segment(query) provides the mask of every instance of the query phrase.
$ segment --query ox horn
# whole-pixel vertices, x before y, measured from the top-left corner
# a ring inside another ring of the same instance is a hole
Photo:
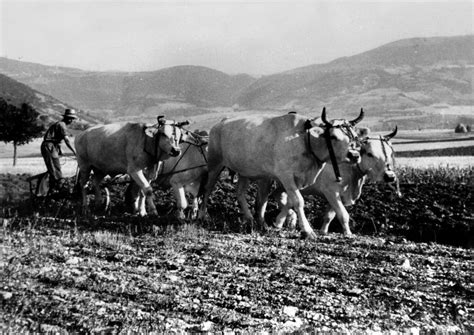
[[[325,124],[328,126],[332,126],[331,125],[328,121],[326,117],[326,109],[324,106],[322,111],[321,118],[321,119],[324,123]]]
[[[186,126],[190,124],[189,120],[184,120],[186,121],[179,122],[175,125],[178,127]]]
[[[362,107],[359,115],[356,119],[349,121],[350,125],[353,126],[354,126],[361,121],[364,117],[364,112]]]
[[[165,124],[166,120],[165,122],[165,116],[163,115],[161,115],[157,117],[158,124],[160,125],[160,126]]]
[[[389,140],[395,136],[397,134],[398,128],[396,125],[395,128],[390,134],[384,136],[384,139],[388,141]]]

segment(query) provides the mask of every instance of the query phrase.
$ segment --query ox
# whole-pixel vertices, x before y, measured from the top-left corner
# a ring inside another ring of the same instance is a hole
[[[192,132],[184,130],[186,138],[180,145],[182,154],[180,156],[172,157],[162,163],[158,171],[158,165],[156,165],[157,170],[153,171],[154,177],[151,185],[166,188],[172,188],[177,204],[177,217],[181,220],[185,218],[185,211],[188,207],[188,203],[185,195],[190,193],[193,199],[192,210],[192,217],[197,216],[198,204],[198,199],[203,181],[207,175],[207,152],[208,136],[207,132]],[[136,183],[132,181],[126,192],[126,201],[134,203],[134,208],[140,208],[140,213],[145,211],[145,204],[143,195]]]
[[[314,120],[295,113],[291,113],[281,116],[257,115],[225,119],[211,128],[208,152],[208,165],[209,173],[200,214],[201,218],[207,215],[207,206],[208,198],[224,166],[239,174],[239,178],[260,179],[267,181],[278,180],[283,186],[298,212],[300,226],[304,237],[314,238],[315,235],[304,213],[304,201],[299,190],[313,183],[327,161],[332,159],[336,162],[348,159],[354,162],[360,159],[359,152],[350,148],[351,141],[355,140],[351,127],[363,118],[363,110],[355,120],[336,126],[327,121],[325,108],[321,117],[324,122],[322,127],[314,126]],[[242,208],[248,211],[248,205],[244,197],[238,197]]]
[[[139,186],[146,196],[148,205],[153,214],[157,214],[153,199],[153,193],[149,182],[144,174],[144,169],[151,170],[156,163],[179,155],[181,150],[179,144],[182,137],[181,126],[189,122],[176,123],[169,120],[165,120],[163,116],[158,116],[158,123],[152,126],[148,126],[142,123],[115,123],[97,126],[87,129],[76,137],[75,142],[79,171],[79,183],[82,191],[83,211],[87,211],[86,185],[92,170],[96,204],[100,204],[102,200],[98,183],[107,175],[112,177],[121,174],[128,174]]]
[[[362,188],[367,179],[377,182],[384,182],[396,190],[396,194],[401,197],[397,176],[393,170],[394,164],[394,151],[389,140],[395,136],[397,132],[397,127],[394,131],[387,135],[378,137],[364,137],[361,141],[361,162],[353,165],[345,162],[341,164],[342,176],[342,182],[336,182],[332,176],[332,168],[330,164],[326,165],[320,174],[317,178],[315,183],[301,190],[302,195],[313,195],[318,194],[324,196],[328,202],[323,219],[323,224],[320,230],[321,233],[327,234],[330,222],[336,217],[343,227],[344,236],[352,236],[349,226],[349,215],[345,207],[354,204],[361,194]],[[290,210],[288,214],[288,225],[293,226],[296,221],[295,212]],[[287,200],[284,193],[277,197],[284,206]],[[286,216],[286,213],[281,213],[282,216]],[[280,229],[282,225],[275,227]]]

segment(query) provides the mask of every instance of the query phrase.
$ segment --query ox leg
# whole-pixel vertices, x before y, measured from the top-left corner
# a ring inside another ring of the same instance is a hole
[[[250,182],[251,181],[247,178],[243,177],[239,175],[237,187],[237,197],[243,217],[244,222],[253,222],[253,216],[249,208],[248,203],[246,199],[246,193],[248,189]]]
[[[91,170],[90,166],[86,168],[80,168],[79,173],[79,186],[81,191],[82,201],[82,213],[83,215],[87,215],[88,211],[87,190],[87,185],[88,181]]]
[[[209,198],[210,194],[212,191],[216,183],[218,178],[222,171],[224,167],[221,163],[215,164],[211,164],[211,160],[208,163],[208,176],[206,185],[204,189],[204,194],[203,199],[199,213],[199,219],[203,220],[208,217],[207,210],[207,205]]]
[[[286,216],[288,212],[288,207],[286,206],[289,206],[287,199],[287,194],[282,189],[278,188],[270,195],[276,200],[280,209],[280,213],[277,216],[276,220],[274,224],[274,227],[279,230],[282,229],[284,222]]]
[[[282,183],[288,195],[289,204],[291,204],[296,211],[299,219],[298,222],[301,229],[302,235],[305,238],[309,238],[313,239],[316,238],[316,235],[309,223],[304,212],[304,200],[300,192],[293,181],[289,180],[281,180]],[[279,223],[278,220],[279,219],[283,222],[286,218],[288,211],[289,206],[288,205],[283,208],[286,209],[286,213],[284,213],[284,217],[280,217],[284,211],[281,212],[277,218],[277,222],[281,227],[283,223]]]
[[[198,197],[194,197],[192,201],[192,207],[190,217],[191,220],[195,220],[197,217],[199,209],[199,199]]]
[[[274,196],[281,209],[279,214],[276,219],[275,228],[282,229],[285,222],[290,230],[294,230],[296,226],[298,219],[296,213],[292,208],[293,204],[288,198],[288,194],[282,190],[278,190],[278,191],[274,193]]]
[[[125,200],[126,206],[128,211],[133,214],[137,214],[141,216],[146,216],[145,198],[143,193],[138,185],[132,180],[128,186],[125,192]]]
[[[298,218],[296,212],[295,212],[292,207],[292,203],[288,204],[288,196],[286,192],[282,192],[279,200],[282,204],[283,203],[287,204],[287,213],[286,218],[285,218],[288,230],[292,231],[296,229],[297,221],[298,223]]]
[[[185,219],[185,216],[184,211],[187,207],[188,206],[187,199],[186,199],[184,187],[176,185],[173,185],[173,189],[174,193],[177,203],[177,217],[180,221]]]
[[[351,229],[350,231],[349,225],[349,221],[350,217],[349,214],[343,204],[341,200],[340,195],[335,196],[337,197],[331,198],[327,198],[329,204],[335,212],[337,218],[341,224],[343,228],[343,231],[344,235],[349,237],[352,236]]]
[[[265,214],[271,187],[272,185],[272,179],[263,179],[258,181],[258,187],[256,203],[256,207],[257,219],[260,226],[264,231],[268,229],[265,219]]]
[[[138,215],[143,217],[147,215],[146,206],[146,197],[143,191],[139,189],[138,194],[134,203],[134,209],[135,213],[138,213]]]
[[[142,170],[137,170],[139,171],[128,171],[128,173],[132,179],[136,182],[142,191],[144,192],[148,206],[152,215],[158,215],[154,202],[153,190],[148,181],[145,177]]]
[[[94,171],[93,177],[92,179],[95,197],[95,210],[101,209],[103,202],[103,200],[100,188],[100,182],[102,181],[105,176],[106,175],[100,172],[95,170]]]
[[[190,212],[186,215],[188,219],[193,220],[195,220],[197,217],[199,209],[199,197],[200,183],[193,183],[189,184],[184,187],[185,193],[187,193],[191,194],[192,198],[192,202],[190,210]],[[188,207],[189,209],[189,205],[188,203]]]
[[[328,234],[328,229],[330,224],[336,215],[336,213],[332,208],[332,207],[328,205],[326,208],[326,210],[323,216],[323,223],[321,228],[320,231],[323,234]]]

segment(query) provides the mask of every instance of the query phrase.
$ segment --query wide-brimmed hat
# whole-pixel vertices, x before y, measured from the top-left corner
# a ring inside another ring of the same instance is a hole
[[[76,119],[77,117],[76,111],[73,109],[65,109],[65,111],[63,117],[63,118]]]

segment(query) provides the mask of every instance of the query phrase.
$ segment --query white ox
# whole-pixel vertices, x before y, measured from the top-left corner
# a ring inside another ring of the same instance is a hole
[[[172,157],[162,163],[159,171],[154,171],[152,185],[164,188],[172,188],[177,204],[177,215],[178,219],[185,219],[185,211],[188,207],[188,202],[186,198],[186,194],[191,194],[193,202],[192,207],[192,217],[197,216],[198,204],[198,199],[203,181],[207,175],[207,146],[209,138],[207,132],[191,132],[183,130],[187,138],[180,144],[181,151],[181,155],[176,157]],[[145,205],[142,193],[135,182],[132,181],[126,192],[126,201],[133,203],[135,208],[139,207],[141,212],[145,211]]]
[[[353,205],[360,196],[364,185],[367,179],[377,182],[384,182],[396,190],[397,196],[402,197],[399,189],[397,176],[393,170],[394,166],[394,151],[389,140],[395,136],[397,132],[397,127],[393,132],[387,135],[378,137],[364,137],[361,141],[361,159],[360,163],[352,164],[345,162],[341,164],[342,182],[336,182],[334,178],[334,173],[331,164],[327,164],[317,178],[315,183],[301,190],[302,195],[321,195],[325,197],[328,202],[323,218],[323,222],[320,232],[327,235],[330,223],[336,217],[342,226],[344,235],[348,236],[352,235],[349,225],[349,221],[350,217],[345,207]],[[288,214],[288,224],[293,227],[296,220],[296,216],[295,212],[290,210]],[[284,193],[278,195],[278,191],[274,193],[284,206],[287,200]],[[287,214],[283,210],[281,214],[283,217]],[[281,225],[276,227],[281,228]]]
[[[127,174],[137,183],[146,196],[148,204],[152,214],[157,214],[153,199],[153,193],[149,182],[143,173],[144,169],[152,169],[154,165],[171,157],[180,155],[179,143],[182,137],[181,126],[188,122],[178,123],[167,120],[160,116],[156,125],[147,126],[143,123],[115,123],[91,127],[80,134],[75,139],[75,145],[79,170],[79,181],[82,192],[83,204],[83,211],[87,212],[86,186],[91,171],[93,171],[93,180],[95,192],[95,200],[98,205],[103,199],[100,193],[99,184],[106,175],[113,176]]]
[[[321,118],[326,122],[321,128],[314,125],[314,120],[295,113],[291,113],[281,116],[257,115],[231,118],[223,120],[211,129],[208,151],[208,165],[209,173],[201,209],[200,217],[207,216],[207,204],[209,196],[223,168],[226,167],[239,174],[240,178],[259,179],[267,181],[278,180],[284,187],[299,215],[299,222],[303,236],[313,238],[315,235],[304,213],[304,201],[299,190],[309,185],[313,184],[325,163],[330,160],[329,144],[332,148],[334,160],[341,161],[348,159],[354,162],[360,159],[359,153],[355,150],[350,149],[350,144],[354,140],[351,127],[363,118],[363,110],[357,119],[338,126],[334,126],[326,120],[325,108],[323,110]],[[241,207],[248,209],[248,205],[244,197],[240,197]]]

